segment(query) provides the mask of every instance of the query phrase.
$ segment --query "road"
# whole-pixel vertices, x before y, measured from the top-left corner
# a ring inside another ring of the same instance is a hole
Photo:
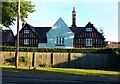
[[[65,83],[69,84],[67,83],[72,84],[118,84],[118,79],[116,78],[107,78],[109,77],[104,78],[102,77],[103,78],[99,77],[92,77],[84,76],[68,75],[60,75],[56,74],[58,75],[53,74],[55,75],[49,74],[28,74],[24,73],[20,74],[22,73],[4,72],[2,74],[2,84],[67,84]]]

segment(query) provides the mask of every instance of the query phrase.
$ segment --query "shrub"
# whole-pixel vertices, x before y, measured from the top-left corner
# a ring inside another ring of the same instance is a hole
[[[116,66],[119,71],[120,71],[120,49],[113,49],[113,54],[116,58]]]
[[[68,48],[70,49],[62,48],[44,48],[30,47],[20,47],[19,50],[21,52],[54,52],[67,53],[111,53],[112,55],[112,50],[114,49],[108,48]],[[3,51],[15,52],[16,48],[15,47],[3,46],[2,48],[2,52]],[[116,50],[120,52],[120,49],[116,49]]]
[[[52,67],[52,65],[50,64],[45,63],[39,66],[43,67]]]
[[[19,62],[23,64],[25,64],[25,67],[27,65],[30,60],[31,59],[27,56],[20,56],[19,58]]]

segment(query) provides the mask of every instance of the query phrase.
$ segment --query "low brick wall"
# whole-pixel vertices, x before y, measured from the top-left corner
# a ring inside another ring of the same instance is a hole
[[[70,67],[74,67],[87,68],[109,68],[114,66],[113,62],[114,64],[115,62],[115,57],[109,54],[95,54],[87,53],[89,54],[77,53],[71,53],[71,56]]]
[[[29,58],[30,59],[26,62],[28,63],[23,63],[19,62],[19,66],[41,66],[46,64],[48,65],[52,65],[54,67],[69,67],[74,68],[72,67],[77,68],[88,68],[101,69],[105,69],[114,67],[116,62],[115,63],[116,59],[115,56],[108,54],[104,54],[88,53],[48,53],[34,52],[36,53],[30,52],[19,52],[19,57],[24,57],[24,56]],[[1,52],[2,54],[2,62],[1,60],[0,64],[5,65],[14,65],[15,59],[14,60],[15,54],[15,52]]]
[[[35,61],[34,62],[34,66],[41,66],[45,64],[51,64],[51,53],[35,53],[34,59]]]

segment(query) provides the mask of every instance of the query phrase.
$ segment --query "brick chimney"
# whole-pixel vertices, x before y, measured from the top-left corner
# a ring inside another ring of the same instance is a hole
[[[72,28],[71,28],[73,32],[76,32],[76,14],[75,7],[73,7],[72,16]]]

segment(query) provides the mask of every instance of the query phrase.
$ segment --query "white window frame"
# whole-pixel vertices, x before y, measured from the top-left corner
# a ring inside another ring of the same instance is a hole
[[[88,28],[86,28],[87,33],[88,32],[92,32],[92,28],[90,27]]]
[[[56,45],[64,45],[64,37],[56,37]]]
[[[24,45],[29,45],[29,39],[24,39]]]
[[[28,30],[24,30],[24,34],[29,34],[31,32]]]
[[[92,46],[92,38],[86,38],[86,46]]]

